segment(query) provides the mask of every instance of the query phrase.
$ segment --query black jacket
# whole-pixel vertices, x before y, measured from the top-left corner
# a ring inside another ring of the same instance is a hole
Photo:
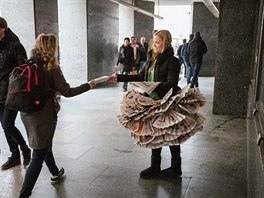
[[[122,45],[119,50],[118,60],[117,61],[117,66],[119,63],[123,64],[123,72],[127,72],[128,73],[130,72],[132,67],[134,67],[134,54],[133,49],[130,45],[126,46]]]
[[[195,37],[189,44],[188,46],[189,60],[191,64],[200,64],[202,63],[203,53],[204,55],[207,51],[207,47],[205,43],[202,39],[201,37]]]
[[[171,47],[167,49],[163,52],[164,53],[159,54],[156,62],[154,74],[154,81],[157,82],[162,82],[154,91],[158,94],[161,99],[171,88],[173,88],[173,92],[174,94],[181,89],[176,85],[178,85],[180,70],[180,64],[179,59],[174,56],[174,52],[172,47]],[[148,62],[138,75],[117,75],[118,79],[119,82],[140,81],[147,81],[147,77],[149,66],[150,68],[151,63],[149,60]]]
[[[8,89],[8,84],[10,73],[12,72],[13,68],[22,64],[26,62],[27,56],[26,52],[24,48],[20,42],[18,37],[8,28],[6,31],[4,38],[0,41],[0,103],[4,103],[5,102]]]

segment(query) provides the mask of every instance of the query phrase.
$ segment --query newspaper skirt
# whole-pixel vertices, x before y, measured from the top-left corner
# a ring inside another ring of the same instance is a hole
[[[205,104],[206,100],[197,89],[186,86],[175,95],[172,95],[172,88],[161,100],[154,100],[145,95],[142,91],[135,89],[128,91],[124,96],[121,105],[121,111],[118,116],[118,120],[120,124],[129,129],[130,133],[136,144],[142,147],[155,149],[164,146],[180,145],[196,133],[202,130],[205,119],[202,115],[198,113],[199,108]]]

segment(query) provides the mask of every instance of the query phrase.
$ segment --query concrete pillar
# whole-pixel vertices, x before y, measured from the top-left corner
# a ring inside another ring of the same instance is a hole
[[[193,22],[192,31],[193,33],[197,31],[199,31],[208,48],[208,52],[204,55],[203,59],[202,68],[201,66],[200,76],[215,76],[215,65],[216,55],[218,36],[218,20],[209,10],[202,2],[194,2],[193,7]],[[217,3],[216,6],[218,5]]]
[[[251,53],[253,41],[255,18],[256,0],[235,0],[231,1],[227,0],[220,0],[220,14],[218,40],[218,50],[216,64],[216,70],[215,83],[213,107],[213,113],[217,114],[240,115],[246,115],[247,107],[247,97],[250,80],[250,75]]]
[[[63,72],[67,80],[73,85],[77,85],[86,81],[87,81],[87,23],[86,0],[62,0],[58,1],[59,15],[59,29],[60,51],[61,65],[63,69]]]
[[[152,37],[152,32],[154,28],[154,18],[143,14],[139,12],[135,11],[134,18],[134,35],[137,39],[139,43],[140,41],[140,39],[143,35],[146,39],[146,41],[150,40]],[[134,1],[136,7],[138,7],[143,9],[152,13],[154,13],[155,2],[144,1],[140,0],[135,0],[137,1]]]
[[[114,66],[116,61],[115,58],[118,52],[118,27],[119,27],[118,23],[119,11],[118,4],[109,1],[101,0],[87,0],[87,13],[88,43],[87,49],[88,59],[88,80],[104,75],[110,75],[114,70]]]
[[[35,25],[35,36],[39,35],[41,33],[51,33],[55,34],[58,37],[59,28],[58,23],[58,7],[57,0],[34,0],[34,5]]]

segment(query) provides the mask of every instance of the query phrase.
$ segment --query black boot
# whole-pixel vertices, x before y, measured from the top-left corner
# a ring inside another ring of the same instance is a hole
[[[182,175],[181,166],[181,158],[177,159],[178,160],[174,159],[171,159],[171,166],[169,168],[165,169],[160,172],[159,176],[163,178],[170,178],[174,179],[177,178]]]
[[[148,168],[144,170],[140,173],[140,177],[146,179],[152,178],[156,176],[160,173],[161,169],[160,170],[161,158],[160,156],[153,156],[152,154],[151,159],[151,166]]]

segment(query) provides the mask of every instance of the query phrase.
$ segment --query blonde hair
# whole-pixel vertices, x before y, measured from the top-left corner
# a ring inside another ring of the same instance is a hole
[[[172,38],[171,33],[167,30],[161,30],[157,31],[154,35],[154,37],[156,36],[160,38],[162,40],[163,44],[162,50],[161,54],[163,52],[170,47],[171,47]],[[151,59],[154,60],[157,58],[158,54],[159,53],[153,52],[153,55]]]
[[[35,42],[35,46],[32,50],[32,53],[37,55],[38,56],[43,59],[45,69],[49,71],[49,70],[54,69],[59,69],[60,67],[58,59],[58,42],[56,36],[52,34],[47,34],[41,33],[37,38]]]

